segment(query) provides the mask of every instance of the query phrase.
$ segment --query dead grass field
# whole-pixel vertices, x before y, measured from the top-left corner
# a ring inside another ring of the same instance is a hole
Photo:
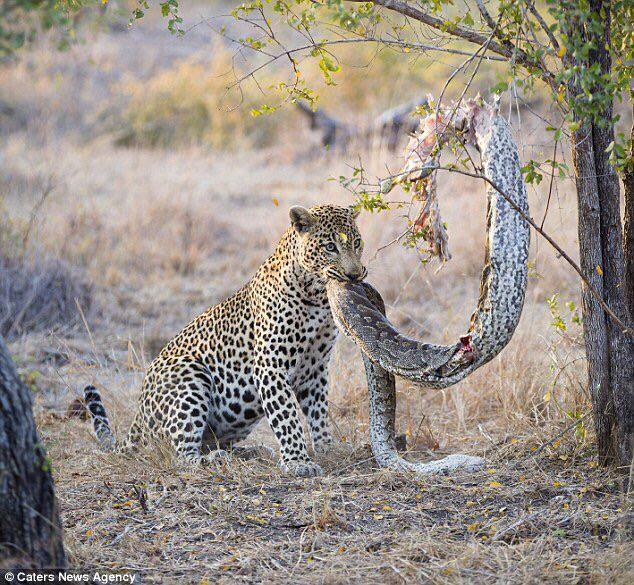
[[[145,367],[163,344],[195,315],[231,294],[251,276],[286,228],[289,205],[328,202],[351,203],[350,197],[332,178],[348,172],[361,156],[370,172],[379,175],[399,160],[376,144],[352,146],[347,152],[323,152],[295,113],[283,114],[270,145],[257,149],[248,132],[228,150],[215,141],[180,143],[177,148],[119,147],[116,123],[134,98],[120,88],[142,83],[183,59],[204,63],[209,60],[210,36],[199,29],[175,42],[152,19],[130,34],[117,29],[98,31],[90,42],[62,54],[35,47],[20,62],[0,66],[0,98],[14,112],[2,122],[5,136],[0,147],[1,244],[19,247],[25,228],[31,231],[24,254],[64,261],[91,283],[92,302],[74,323],[14,336],[9,347],[34,394],[39,430],[51,456],[72,566],[135,571],[147,582],[174,583],[633,583],[632,503],[621,490],[624,478],[593,465],[592,428],[579,327],[566,303],[578,303],[578,284],[571,269],[542,240],[532,239],[531,274],[525,309],[517,335],[499,357],[453,389],[430,392],[399,382],[398,428],[406,436],[410,458],[427,459],[458,451],[487,457],[488,467],[483,473],[425,479],[397,475],[375,468],[368,445],[368,404],[360,356],[351,342],[339,340],[332,365],[330,402],[337,440],[334,451],[321,459],[326,476],[302,480],[282,476],[274,461],[227,461],[208,468],[179,468],[166,449],[157,449],[132,460],[97,452],[87,421],[66,417],[66,409],[87,382],[100,387],[119,437],[129,425]],[[398,213],[360,216],[370,280],[385,295],[391,320],[408,333],[432,341],[448,341],[464,330],[475,305],[484,245],[484,186],[454,175],[440,178],[441,207],[448,225],[453,260],[437,273],[434,266],[419,267],[414,253],[396,244],[383,249],[404,227]],[[570,181],[557,181],[544,228],[576,256],[576,210]],[[517,140],[525,159],[551,149],[542,126],[524,112]],[[530,190],[531,214],[541,221],[548,193],[548,182]],[[378,110],[412,97],[382,94],[375,102],[354,102]],[[275,445],[265,422],[250,440]],[[558,316],[566,322],[565,332],[552,325]],[[546,301],[558,295],[557,308]]]

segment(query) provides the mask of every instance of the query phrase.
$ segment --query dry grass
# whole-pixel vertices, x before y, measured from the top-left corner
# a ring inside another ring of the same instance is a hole
[[[74,325],[80,317],[81,311],[89,311],[91,298],[89,289],[82,277],[62,262],[46,260],[0,257],[0,334],[10,339],[26,332],[46,330],[50,331],[62,326],[66,327]]]
[[[27,222],[13,220],[5,214],[0,215],[0,335],[11,340],[25,333],[68,329],[77,323],[82,311],[89,312],[91,305],[91,290],[83,271],[65,262],[47,255],[37,247],[27,250],[31,230],[36,221],[37,213],[33,212]],[[50,191],[46,190],[35,207],[36,211],[43,203]]]
[[[249,112],[261,107],[264,99],[256,84],[252,81],[227,89],[246,73],[233,62],[231,52],[218,42],[209,51],[214,55],[211,63],[198,60],[186,59],[165,70],[158,73],[147,81],[131,80],[121,83],[121,90],[130,100],[120,125],[122,129],[115,143],[122,146],[139,145],[143,146],[178,147],[194,145],[205,145],[218,150],[234,150],[240,147],[259,148],[269,146],[279,140],[285,125],[289,120],[288,109],[278,121],[269,117],[258,119]]]
[[[2,98],[22,117],[14,124],[0,122],[8,133],[0,148],[2,197],[13,226],[33,225],[25,254],[41,251],[85,273],[93,285],[94,306],[81,328],[23,333],[10,346],[34,393],[39,427],[51,455],[72,565],[142,572],[145,582],[198,582],[372,583],[376,582],[627,583],[633,580],[631,502],[620,492],[622,477],[594,467],[589,405],[579,331],[564,303],[578,300],[578,284],[572,272],[541,240],[532,241],[532,271],[523,318],[516,336],[499,357],[451,390],[431,392],[398,383],[398,430],[406,435],[411,457],[422,459],[459,451],[486,456],[489,469],[469,476],[417,479],[375,469],[368,446],[368,405],[362,366],[356,348],[344,339],[337,345],[331,371],[331,408],[337,442],[334,452],[321,459],[327,476],[306,481],[281,476],[274,462],[230,460],[205,469],[180,468],[162,448],[134,460],[96,453],[87,422],[65,418],[66,409],[87,382],[99,384],[119,437],[130,423],[143,371],[160,346],[198,312],[230,295],[251,276],[287,226],[289,205],[352,201],[331,177],[346,174],[361,154],[370,174],[381,175],[398,160],[371,144],[336,153],[322,153],[303,126],[284,128],[284,142],[270,149],[226,151],[197,146],[175,149],[116,148],[108,130],[113,114],[123,119],[127,104],[121,84],[147,89],[158,79],[172,92],[179,88],[161,73],[181,63],[203,62],[212,43],[197,30],[177,44],[149,25],[129,34],[103,32],[92,43],[60,56],[37,47],[20,63],[2,66]],[[448,341],[464,330],[475,305],[484,244],[483,186],[454,175],[440,178],[441,203],[454,259],[437,274],[433,266],[418,268],[414,254],[397,245],[376,252],[400,233],[404,225],[399,212],[360,217],[371,281],[384,293],[391,319],[403,330],[431,341]],[[575,202],[570,182],[557,181],[545,226],[568,251],[576,251]],[[524,116],[518,139],[524,159],[550,149],[542,126]],[[373,100],[365,92],[349,99],[364,111],[401,101],[399,91],[413,81],[402,75],[403,84]],[[530,191],[532,215],[542,221],[549,185]],[[560,294],[556,315],[566,319],[567,329],[557,332],[546,299]],[[251,440],[275,445],[265,423]],[[368,70],[354,69],[350,93]],[[42,203],[42,191],[51,179],[56,187]],[[327,95],[333,109],[346,107]],[[429,70],[440,78],[439,63]]]
[[[485,582],[514,583],[545,582],[630,583],[632,544],[627,534],[628,509],[619,488],[620,479],[593,467],[587,455],[575,453],[568,440],[532,460],[530,442],[523,438],[498,442],[488,449],[489,468],[483,473],[419,480],[374,469],[367,446],[340,445],[332,455],[320,460],[328,475],[311,481],[282,477],[272,462],[231,460],[206,469],[179,468],[165,455],[154,453],[135,461],[85,452],[86,431],[85,424],[41,424],[58,466],[56,474],[66,529],[66,543],[74,563],[138,572],[149,582],[215,582],[358,583],[429,581],[443,583]]]

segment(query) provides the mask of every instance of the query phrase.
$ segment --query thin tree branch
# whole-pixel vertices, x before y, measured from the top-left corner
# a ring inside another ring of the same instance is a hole
[[[479,32],[457,25],[452,24],[448,25],[445,21],[420,10],[400,0],[369,0],[374,4],[421,22],[437,30],[463,39],[475,44],[482,45],[487,41],[487,37]],[[555,76],[542,68],[541,64],[532,59],[524,50],[509,43],[508,45],[492,41],[489,45],[489,49],[495,53],[504,57],[508,60],[515,56],[516,61],[528,69],[538,69],[542,79],[552,87],[556,87]],[[349,0],[353,2],[364,2],[367,0]]]
[[[550,29],[541,15],[537,10],[534,4],[534,0],[526,0],[526,4],[533,15],[540,25],[548,37],[554,49],[558,51],[560,47],[558,42],[556,38]]]
[[[25,252],[26,248],[32,230],[37,218],[39,212],[46,200],[55,188],[53,177],[50,175],[41,196],[32,209],[26,229],[22,239],[22,247]]]
[[[482,179],[494,188],[524,220],[556,250],[577,273],[582,281],[604,310],[621,328],[624,334],[634,337],[634,331],[619,318],[603,299],[586,277],[577,263],[557,244],[555,240],[536,224],[534,220],[529,216],[492,180],[480,173],[475,173],[459,169],[452,166],[449,167],[437,165],[427,166],[423,167],[425,171],[440,170],[444,170],[461,174],[473,178]],[[413,169],[409,169],[404,173],[400,173],[387,178],[392,179],[413,172]]]
[[[304,45],[283,51],[276,55],[271,56],[267,53],[234,39],[233,42],[237,43],[244,47],[264,54],[270,57],[267,61],[244,75],[235,81],[230,87],[234,87],[278,60],[285,57],[290,57],[296,53],[312,49],[341,44],[364,43],[375,43],[407,49],[421,51],[434,51],[466,56],[472,56],[471,52],[454,49],[449,49],[432,45],[417,43],[412,43],[379,38],[355,38],[353,39],[339,39],[317,42]],[[497,61],[506,61],[502,58],[493,56],[487,56],[486,59]]]
[[[580,424],[593,414],[592,412],[588,412],[567,426],[560,432],[553,436],[550,440],[543,444],[534,452],[530,454],[530,457],[535,458],[548,447],[554,444],[557,440]]]
[[[497,184],[485,176],[480,174],[472,173],[449,167],[445,167],[445,170],[451,170],[470,177],[483,179],[495,189],[511,206],[533,229],[548,241],[551,246],[563,257],[576,272],[607,314],[622,328],[623,333],[628,335],[634,337],[634,330],[630,329],[612,310],[607,304],[585,276],[577,263],[541,228],[537,225],[531,217],[524,213],[514,201],[504,192],[500,188]],[[438,167],[440,170],[444,167]]]
[[[558,142],[559,141],[555,140],[553,155],[549,188],[548,196],[546,205],[540,228],[543,228],[549,210],[554,182],[556,161],[557,153]]]
[[[475,1],[482,16],[489,27],[493,31],[497,29],[497,25],[485,7],[482,0],[475,0]]]

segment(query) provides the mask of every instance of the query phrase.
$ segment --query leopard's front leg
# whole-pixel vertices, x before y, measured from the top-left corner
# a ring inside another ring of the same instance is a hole
[[[307,371],[306,379],[298,385],[297,396],[303,413],[306,418],[311,434],[314,449],[316,453],[324,453],[329,450],[332,445],[331,427],[328,412],[328,373],[324,361]]]
[[[323,473],[319,465],[313,462],[309,456],[300,418],[297,400],[287,380],[287,373],[277,366],[278,360],[276,356],[263,352],[256,357],[254,368],[254,378],[268,422],[275,435],[280,447],[281,460],[280,465],[285,472],[304,477],[319,475]]]
[[[333,443],[328,408],[328,386],[329,368],[332,352],[338,332],[328,308],[328,313],[318,329],[310,348],[303,358],[303,362],[296,373],[296,394],[310,430],[314,451],[318,453],[326,453],[331,447]]]

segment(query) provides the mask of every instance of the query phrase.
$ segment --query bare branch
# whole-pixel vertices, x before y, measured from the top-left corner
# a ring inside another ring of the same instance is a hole
[[[565,434],[576,427],[593,414],[589,412],[574,420],[574,421],[553,437],[548,441],[540,446],[536,451],[531,453],[529,456],[534,459],[545,449],[555,443],[557,439],[561,438]]]
[[[548,37],[554,49],[558,51],[560,47],[558,42],[556,38],[550,29],[541,15],[537,10],[534,4],[534,0],[526,0],[526,3],[529,9],[544,31]]]
[[[415,109],[429,104],[427,97],[410,101],[385,111],[378,116],[374,121],[374,129],[387,139],[387,146],[389,150],[394,151],[398,143],[399,136],[405,133],[413,133],[418,126],[418,120],[411,116]]]
[[[299,100],[296,104],[299,110],[309,118],[310,122],[310,128],[314,130],[319,130],[322,134],[321,142],[323,146],[331,146],[340,143],[346,145],[356,130],[330,116],[321,110],[313,111],[308,105]]]
[[[546,220],[550,205],[554,183],[556,162],[557,154],[558,140],[555,140],[552,163],[551,166],[551,174],[550,179],[548,196],[543,216],[540,227],[542,229]]]
[[[304,45],[283,51],[276,55],[271,56],[267,61],[244,75],[231,85],[231,87],[239,84],[283,57],[290,57],[296,53],[306,51],[310,49],[321,48],[333,45],[359,43],[374,43],[422,52],[429,51],[443,52],[453,54],[471,56],[470,52],[419,43],[412,43],[380,38],[355,38],[351,39],[338,39],[313,43]],[[268,54],[247,44],[235,40],[233,41],[245,47],[268,56]],[[498,61],[504,61],[505,59],[489,55],[486,59]]]
[[[433,28],[482,46],[487,42],[487,37],[479,32],[454,24],[449,25],[441,19],[431,15],[400,0],[370,0],[374,4],[383,7],[423,23]],[[552,87],[556,86],[555,76],[546,70],[523,50],[509,42],[503,44],[493,41],[489,43],[488,48],[495,53],[504,57],[508,60],[515,58],[516,62],[529,69],[537,69],[540,73],[540,77]],[[353,2],[362,2],[366,0],[349,0]]]
[[[32,230],[40,210],[46,200],[55,188],[53,177],[49,176],[41,196],[32,209],[26,229],[22,239],[22,246],[25,251]]]
[[[607,304],[589,281],[577,263],[556,243],[554,239],[538,226],[532,218],[522,211],[520,207],[494,182],[487,177],[480,173],[474,173],[453,167],[433,166],[434,169],[451,171],[474,178],[482,179],[494,188],[524,220],[554,248],[558,253],[577,273],[582,281],[604,310],[621,328],[623,332],[629,336],[634,337],[634,331],[621,320]],[[426,167],[427,171],[433,167]],[[393,176],[398,177],[400,173]],[[411,169],[406,172],[412,172]]]
[[[482,0],[475,0],[479,10],[482,16],[489,27],[492,31],[497,29],[497,25],[489,13],[484,5]]]

